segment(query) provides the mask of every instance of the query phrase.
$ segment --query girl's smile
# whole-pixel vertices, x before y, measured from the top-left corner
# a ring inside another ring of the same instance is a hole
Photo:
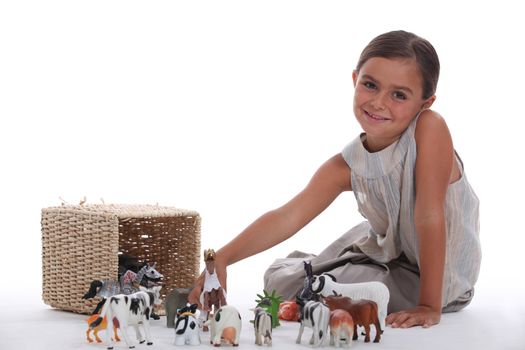
[[[365,110],[364,111],[365,115],[370,119],[370,122],[377,123],[385,122],[391,119],[384,117],[380,115],[371,113]]]

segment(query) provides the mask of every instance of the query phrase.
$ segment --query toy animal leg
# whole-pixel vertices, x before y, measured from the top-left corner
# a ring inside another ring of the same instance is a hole
[[[117,332],[118,329],[119,328],[114,326],[113,329],[114,334],[114,338],[116,342],[120,342],[120,339]]]
[[[314,333],[314,330],[312,329],[313,332],[311,337],[309,341],[310,346],[311,345],[314,345],[316,342],[316,337]]]
[[[298,336],[296,340],[296,344],[300,344],[301,342],[301,340],[302,334],[304,330],[304,327],[301,323],[299,330]]]
[[[153,345],[152,339],[151,337],[150,326],[149,321],[145,320],[143,320],[143,325],[146,341],[147,345]]]
[[[142,335],[138,326],[138,324],[137,324],[133,326],[136,336],[136,338],[140,345],[141,344],[145,342],[144,337]]]
[[[187,344],[194,346],[199,345],[201,344],[200,337],[197,329],[194,334],[190,336],[189,343]]]
[[[122,337],[123,337],[126,344],[129,348],[134,348],[134,346],[130,340],[130,339],[127,332],[127,327],[121,324],[121,328]],[[107,334],[110,334],[108,331]]]
[[[101,343],[102,341],[102,340],[98,335],[98,333],[99,329],[95,328],[93,331],[93,333],[95,337],[97,343]]]
[[[265,338],[265,344],[267,344],[269,346],[273,345],[272,344],[272,340],[271,335],[267,335]]]
[[[185,345],[185,334],[179,335],[176,334],[175,339],[174,345],[179,346]]]
[[[210,340],[211,343],[215,346],[220,346],[221,344],[221,332],[217,332]]]
[[[376,343],[380,342],[382,331],[378,321],[375,324],[376,334],[373,342]]]
[[[220,302],[220,306],[228,304],[227,303],[225,297],[224,292],[222,288],[221,288],[217,291],[219,302]]]
[[[365,343],[370,342],[370,325],[366,324],[364,325],[365,331],[365,339],[364,341]]]
[[[210,292],[204,292],[203,294],[204,300],[203,307],[204,311],[211,311],[210,296]]]
[[[347,327],[346,332],[347,330],[346,338],[345,342],[348,347],[350,347],[352,343],[353,332],[353,328],[351,327]]]
[[[260,334],[256,331],[255,332],[255,344],[258,345],[262,345],[262,335]]]
[[[90,329],[88,325],[88,330],[86,332],[87,341],[90,343],[94,342],[93,341],[93,340],[90,336],[91,327]]]
[[[234,346],[238,346],[240,341],[240,331],[239,329],[235,329],[235,335],[234,340],[232,345]]]
[[[113,349],[113,340],[111,336],[111,332],[107,331],[106,332],[106,341],[107,349]]]
[[[356,323],[353,328],[353,335],[352,340],[357,340],[358,338],[357,327]]]

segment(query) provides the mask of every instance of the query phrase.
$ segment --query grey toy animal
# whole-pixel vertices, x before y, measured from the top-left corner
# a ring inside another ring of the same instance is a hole
[[[177,310],[186,307],[188,301],[188,296],[191,290],[190,288],[174,288],[167,296],[165,302],[165,308],[167,319],[167,328],[175,328],[175,321],[177,313]]]

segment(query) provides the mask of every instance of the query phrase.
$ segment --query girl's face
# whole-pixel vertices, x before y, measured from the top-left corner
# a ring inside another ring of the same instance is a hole
[[[366,61],[362,66],[359,72],[353,71],[353,80],[355,89],[354,100],[354,115],[367,135],[366,146],[370,152],[378,151],[388,146],[398,139],[421,110],[429,108],[435,100],[435,95],[425,100],[422,95],[423,91],[423,80],[417,64],[414,59],[390,59],[379,57],[375,57]]]

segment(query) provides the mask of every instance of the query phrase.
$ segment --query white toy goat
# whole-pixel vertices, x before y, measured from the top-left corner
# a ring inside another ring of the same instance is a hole
[[[335,277],[326,273],[324,273],[318,276],[314,274],[312,281],[312,291],[324,297],[331,295],[341,295],[355,300],[362,299],[374,301],[378,307],[378,316],[382,329],[385,329],[385,321],[387,314],[387,309],[390,296],[389,290],[384,283],[375,281],[359,283],[337,283]]]
[[[261,345],[266,344],[271,347],[272,343],[272,315],[260,307],[254,308],[255,316],[254,323],[255,337],[255,341],[256,345]]]

